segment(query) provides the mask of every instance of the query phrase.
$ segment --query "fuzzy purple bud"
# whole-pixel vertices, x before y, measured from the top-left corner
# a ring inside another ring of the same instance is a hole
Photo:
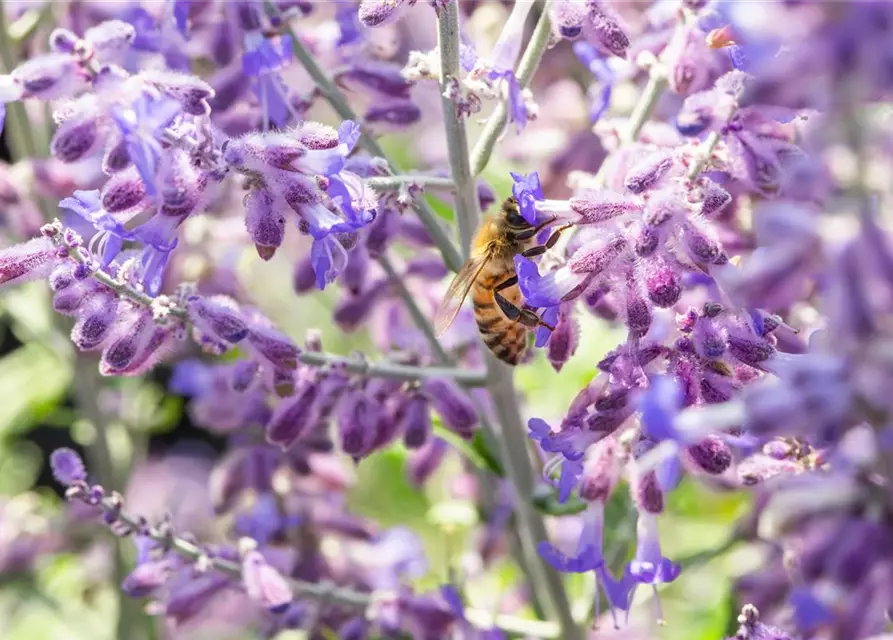
[[[588,2],[589,10],[589,22],[588,29],[591,29],[594,38],[601,48],[618,57],[625,58],[630,44],[629,37],[617,21],[594,2]]]
[[[421,388],[429,399],[432,405],[449,429],[465,439],[472,439],[474,426],[479,422],[475,409],[467,395],[453,382],[445,379],[431,379],[425,380]]]
[[[237,304],[232,300],[223,296],[216,296],[209,298],[196,296],[189,301],[188,308],[190,320],[203,332],[223,342],[238,343],[249,335],[249,328],[239,312]]]
[[[262,555],[256,551],[251,551],[245,555],[242,564],[242,580],[249,597],[261,604],[273,613],[282,613],[294,599],[287,582],[277,570],[268,564]]]
[[[247,333],[247,342],[264,358],[270,362],[276,367],[289,370],[296,369],[300,350],[289,338],[277,330],[269,326],[254,325]]]
[[[50,240],[45,237],[39,237],[22,244],[14,245],[0,251],[0,286],[22,283],[39,279],[47,276],[58,261],[55,248]]]
[[[102,189],[101,201],[103,209],[112,214],[122,212],[136,207],[145,201],[146,195],[144,184],[136,171],[119,172],[111,178]]]
[[[364,119],[367,123],[374,124],[385,124],[399,128],[406,127],[419,121],[422,115],[421,108],[416,104],[410,100],[394,100],[371,106],[364,115]]]
[[[65,163],[74,163],[84,158],[97,148],[100,140],[97,119],[90,117],[85,118],[75,118],[66,121],[59,126],[53,137],[50,149],[54,157]]]
[[[315,425],[315,406],[319,393],[319,385],[312,383],[307,383],[293,396],[279,403],[270,418],[265,427],[266,438],[269,443],[280,447],[284,450],[288,450]]]
[[[116,296],[107,294],[95,296],[87,306],[87,310],[79,314],[79,318],[72,329],[71,338],[75,345],[82,351],[96,350],[104,346],[106,339],[111,335],[111,331],[117,317],[118,307],[118,300]]]
[[[399,429],[403,434],[404,442],[408,449],[416,449],[424,445],[429,437],[432,429],[429,404],[425,396],[419,393],[412,393],[401,406],[397,418],[399,422]]]
[[[640,194],[655,187],[668,173],[673,166],[675,157],[672,153],[665,151],[659,151],[647,155],[633,166],[627,173],[624,184],[631,193]]]
[[[400,8],[405,0],[362,0],[360,4],[358,13],[360,21],[367,27],[379,27],[396,21],[400,14]]]
[[[254,242],[260,257],[265,260],[272,258],[276,250],[282,244],[285,232],[285,218],[281,211],[275,210],[273,194],[267,188],[251,191],[245,198],[245,221],[246,229]]]
[[[743,363],[751,366],[758,367],[772,356],[776,351],[774,347],[764,340],[751,336],[747,336],[740,332],[730,332],[728,340],[729,353],[739,360]]]
[[[380,404],[368,394],[362,391],[357,391],[348,395],[342,402],[337,419],[338,428],[340,435],[342,451],[356,459],[368,453],[374,442],[384,416]]]
[[[641,213],[642,207],[638,201],[627,196],[608,191],[602,191],[582,197],[573,198],[569,201],[570,209],[580,216],[579,224],[600,224],[614,219],[624,215],[633,215]]]
[[[709,180],[704,188],[704,196],[701,205],[701,214],[705,217],[709,218],[722,213],[732,200],[731,194],[719,185]]]
[[[569,39],[575,39],[581,34],[583,27],[588,15],[588,9],[585,3],[578,0],[556,0],[551,3],[550,10],[550,14],[553,23],[559,34],[563,37]]]
[[[664,508],[664,495],[661,489],[656,475],[654,471],[643,473],[635,474],[634,480],[631,487],[634,501],[639,511],[644,513],[655,514],[659,514],[663,512]]]
[[[625,313],[627,326],[632,337],[640,338],[645,336],[649,331],[652,321],[652,312],[651,305],[646,298],[642,295],[638,286],[633,278],[628,278],[626,293],[626,304]]]
[[[65,486],[69,486],[86,481],[87,476],[85,467],[79,455],[71,449],[67,448],[61,448],[54,450],[50,457],[50,464],[53,475],[58,482]]]
[[[680,281],[677,273],[664,259],[657,255],[653,255],[643,262],[643,268],[645,284],[649,299],[657,306],[663,308],[669,308],[677,303],[682,293]]]
[[[574,317],[572,307],[564,310],[561,314],[558,322],[550,336],[546,348],[548,360],[556,372],[560,372],[563,366],[575,353],[579,343],[580,335],[579,321]]]
[[[710,436],[698,444],[688,448],[687,452],[692,462],[708,474],[717,475],[724,473],[731,466],[732,460],[732,455],[727,445],[719,438],[715,436]]]

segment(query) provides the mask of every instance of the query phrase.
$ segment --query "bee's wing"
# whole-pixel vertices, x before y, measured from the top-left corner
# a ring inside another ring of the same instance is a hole
[[[470,258],[463,266],[454,278],[445,294],[434,320],[434,326],[437,337],[443,335],[453,322],[470,290],[480,273],[489,261],[489,255]]]

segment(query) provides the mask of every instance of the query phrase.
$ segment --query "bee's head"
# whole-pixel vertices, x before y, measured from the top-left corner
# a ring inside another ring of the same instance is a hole
[[[506,224],[513,230],[524,230],[530,227],[529,223],[525,220],[521,214],[517,200],[513,197],[509,197],[503,202],[502,211]]]

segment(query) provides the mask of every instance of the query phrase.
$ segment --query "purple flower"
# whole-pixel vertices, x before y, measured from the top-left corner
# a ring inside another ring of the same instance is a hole
[[[181,112],[182,108],[179,102],[167,96],[153,96],[145,92],[131,104],[130,108],[114,105],[110,111],[126,143],[128,153],[144,182],[147,194],[154,196],[157,192],[156,177],[163,148],[161,143],[163,139],[165,130],[169,127]]]
[[[573,49],[576,56],[588,69],[596,79],[600,86],[590,105],[590,120],[593,124],[599,121],[604,114],[609,108],[615,79],[615,74],[605,59],[600,54],[596,48],[587,42],[583,41],[578,41],[573,44]]]
[[[544,200],[544,198],[538,173],[534,172],[528,175],[524,175],[512,172],[511,176],[514,182],[512,186],[512,193],[518,204],[522,216],[530,225],[536,225],[540,220],[535,206],[535,202]]]
[[[108,266],[121,250],[124,242],[135,239],[133,233],[129,231],[112,215],[103,209],[99,190],[88,191],[76,190],[72,197],[64,198],[59,204],[60,208],[69,210],[92,224],[98,233],[91,239],[90,246],[101,254],[101,263],[103,267]]]
[[[540,542],[537,547],[541,556],[558,571],[569,573],[587,573],[591,571],[595,573],[597,585],[604,593],[617,626],[615,608],[628,611],[630,602],[629,590],[631,586],[626,582],[616,580],[606,566],[603,554],[604,507],[601,503],[592,502],[582,516],[583,526],[574,555],[567,555],[547,541]],[[600,598],[597,592],[595,599],[596,620],[599,616]]]
[[[54,450],[50,457],[50,463],[53,475],[59,483],[68,486],[85,481],[87,476],[85,467],[79,455],[73,450],[66,448],[62,448]]]
[[[651,585],[654,590],[658,613],[658,619],[662,618],[661,608],[657,595],[657,584],[673,582],[681,572],[681,566],[662,556],[658,537],[657,524],[657,516],[640,511],[637,529],[637,547],[634,559],[628,563],[625,573],[617,588],[620,593],[626,594],[626,601],[620,606],[624,609],[628,608],[637,587],[642,584]]]
[[[244,75],[253,79],[252,89],[260,102],[265,131],[270,121],[278,127],[285,126],[293,112],[290,102],[289,93],[279,74],[279,70],[290,61],[292,54],[292,44],[290,36],[285,35],[275,39],[266,38],[261,32],[250,32],[245,35],[245,52],[242,58],[242,67]]]

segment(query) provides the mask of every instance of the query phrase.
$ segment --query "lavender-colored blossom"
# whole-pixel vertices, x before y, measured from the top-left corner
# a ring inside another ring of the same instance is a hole
[[[155,195],[157,191],[156,177],[161,156],[164,132],[181,112],[181,107],[178,102],[165,96],[153,96],[144,92],[130,107],[116,106],[112,108],[112,114],[126,144],[129,157],[133,162],[145,184],[146,192],[150,195]]]

